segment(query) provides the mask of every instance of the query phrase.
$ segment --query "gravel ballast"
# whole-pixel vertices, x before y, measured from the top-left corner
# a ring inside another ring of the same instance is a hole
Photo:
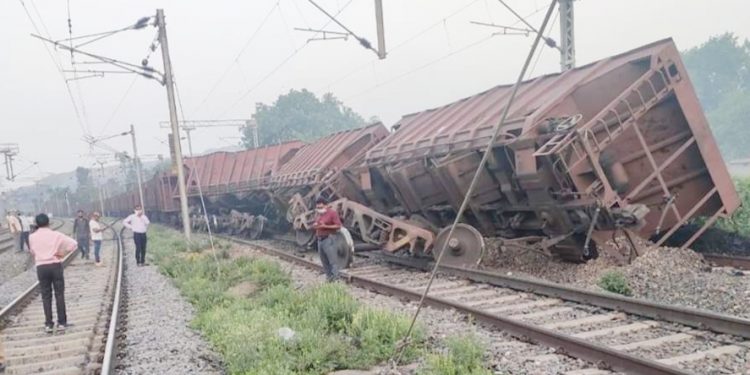
[[[677,248],[663,247],[647,250],[630,264],[620,265],[617,260],[605,253],[600,254],[600,257],[585,264],[568,263],[549,258],[536,252],[513,249],[500,250],[492,247],[488,242],[489,256],[485,259],[484,266],[488,271],[525,277],[537,278],[597,290],[602,290],[597,284],[601,277],[609,271],[617,271],[624,275],[632,291],[632,296],[657,302],[684,306],[708,310],[726,314],[750,318],[750,276],[745,276],[741,273],[713,268],[705,262],[700,254],[690,250],[681,250]],[[646,243],[640,243],[641,248],[646,249]]]
[[[224,374],[221,358],[202,337],[199,333],[188,326],[195,314],[191,305],[183,299],[177,289],[168,278],[160,274],[156,266],[136,267],[132,239],[126,241],[125,259],[126,271],[127,306],[125,310],[125,339],[121,342],[126,346],[119,353],[120,359],[116,367],[118,374]]]

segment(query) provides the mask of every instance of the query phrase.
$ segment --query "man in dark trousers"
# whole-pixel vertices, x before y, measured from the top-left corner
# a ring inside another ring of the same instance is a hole
[[[83,209],[77,211],[77,216],[74,222],[73,233],[75,237],[83,259],[89,259],[89,245],[91,240],[90,236],[90,232],[89,219],[85,217]]]
[[[134,213],[130,215],[123,221],[123,225],[133,232],[136,251],[135,252],[136,261],[138,266],[145,266],[145,257],[147,241],[146,233],[150,222],[147,216],[143,211],[141,206],[138,204],[135,208]]]
[[[76,241],[60,232],[54,231],[49,228],[49,217],[45,214],[40,214],[35,217],[35,222],[38,228],[30,237],[30,253],[34,256],[45,318],[45,332],[52,333],[54,325],[52,315],[52,293],[54,289],[57,312],[57,332],[62,332],[66,329],[67,319],[64,295],[64,281],[62,261],[66,254],[75,250],[77,246]]]
[[[324,198],[320,197],[316,201],[316,219],[313,226],[316,233],[319,255],[328,281],[336,281],[339,277],[339,272],[337,264],[335,260],[337,250],[335,241],[333,235],[337,233],[342,226],[338,213],[328,205]]]

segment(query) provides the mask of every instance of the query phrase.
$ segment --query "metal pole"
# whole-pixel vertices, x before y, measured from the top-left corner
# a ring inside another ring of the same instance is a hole
[[[561,71],[566,71],[575,67],[575,51],[574,28],[574,13],[573,0],[559,0],[559,7],[560,28],[561,40]]]
[[[141,174],[142,176],[141,164],[140,160],[138,156],[135,132],[133,123],[130,126],[130,132],[132,140],[135,168],[136,166],[136,173],[138,188],[140,202],[141,208],[145,211],[143,191],[142,183],[142,179]]]
[[[186,133],[189,149],[189,156],[191,157],[193,156],[192,143],[191,139],[191,135],[190,135],[193,128],[183,127]]]
[[[70,209],[70,204],[68,196],[68,192],[66,189],[65,194],[65,199],[67,210],[67,214],[68,216],[72,216],[71,207]]]
[[[103,182],[104,178],[104,174],[103,163],[99,161],[100,167],[100,180],[98,192],[99,196],[100,204],[100,211],[103,216],[105,213],[104,203],[103,196],[103,190],[104,186]]]
[[[174,147],[177,170],[178,181],[177,181],[180,198],[182,222],[184,234],[188,243],[191,239],[191,234],[190,219],[188,209],[187,191],[185,183],[184,167],[181,150],[180,139],[180,135],[178,123],[171,63],[169,53],[165,22],[163,9],[157,9],[157,26],[159,30],[158,38],[161,46],[164,67],[165,83],[167,89],[167,93],[171,125]]]
[[[375,8],[377,29],[378,47],[378,56],[380,60],[385,59],[386,55],[385,44],[385,38],[383,16],[383,9],[382,0],[375,0]]]

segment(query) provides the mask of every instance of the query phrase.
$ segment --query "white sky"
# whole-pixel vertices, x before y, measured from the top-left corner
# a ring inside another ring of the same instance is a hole
[[[292,30],[296,27],[320,28],[328,20],[306,0],[216,0],[210,1],[144,0],[69,0],[74,36],[116,29],[134,23],[138,18],[155,14],[157,6],[165,9],[172,60],[187,119],[219,119],[250,118],[256,102],[271,103],[277,96],[291,89],[307,88],[319,95],[329,91],[365,117],[379,116],[389,127],[405,114],[440,105],[515,79],[533,38],[519,36],[487,37],[495,30],[470,24],[471,20],[510,25],[517,21],[497,0],[384,0],[388,58],[378,62],[373,52],[361,48],[353,39],[306,43],[309,34]],[[130,123],[135,124],[142,155],[168,154],[165,131],[157,123],[168,119],[165,89],[156,82],[131,75],[114,75],[69,82],[83,120],[80,124],[60,73],[41,42],[28,35],[35,31],[20,0],[0,1],[0,135],[0,143],[17,142],[22,150],[15,169],[26,170],[32,161],[40,162],[15,183],[6,183],[6,189],[47,173],[67,171],[79,165],[91,166],[94,160],[84,157],[90,150],[81,139],[86,132],[98,137],[126,131]],[[713,35],[731,31],[743,38],[750,38],[750,2],[743,0],[581,0],[575,2],[577,62],[582,64],[671,36],[682,50],[698,45]],[[138,31],[127,31],[82,49],[139,64],[157,31],[151,27]],[[373,0],[317,0],[332,13],[349,3],[338,19],[375,44]],[[63,0],[23,0],[35,23],[54,39],[67,38],[67,6]],[[193,147],[196,152],[238,142],[236,129],[200,129],[193,133]],[[547,0],[507,0],[521,14],[537,13],[528,20],[539,26]],[[545,48],[532,75],[557,71],[560,63],[557,51]],[[122,137],[106,142],[116,149],[130,151],[130,138]],[[243,52],[236,58],[270,10],[268,21]],[[69,53],[51,49],[56,58],[69,67]],[[151,56],[151,65],[162,70],[159,50]],[[555,22],[551,36],[559,41],[559,24]],[[297,49],[297,53],[283,65],[279,65]],[[332,23],[327,29],[338,30]]]

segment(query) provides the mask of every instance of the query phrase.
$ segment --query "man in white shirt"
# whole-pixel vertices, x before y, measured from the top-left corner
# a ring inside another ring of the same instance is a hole
[[[95,261],[96,266],[101,266],[100,251],[103,238],[103,231],[108,227],[99,222],[100,216],[99,212],[94,212],[91,219],[89,223],[90,232],[90,236],[92,241],[94,245],[94,249]]]
[[[15,214],[13,210],[9,210],[6,215],[6,223],[10,233],[12,235],[15,246],[14,246],[18,252],[21,252],[21,224],[18,218]]]
[[[29,242],[31,227],[32,222],[30,217],[24,215],[20,212],[18,212],[18,218],[22,228],[20,240],[20,250],[23,251],[24,249],[24,243],[27,249],[30,249]]]
[[[123,221],[123,225],[134,233],[134,241],[136,249],[135,253],[137,265],[140,266],[145,266],[145,257],[147,241],[147,237],[146,234],[148,226],[150,222],[148,218],[143,211],[141,206],[137,205],[135,208],[134,213],[130,215]]]

